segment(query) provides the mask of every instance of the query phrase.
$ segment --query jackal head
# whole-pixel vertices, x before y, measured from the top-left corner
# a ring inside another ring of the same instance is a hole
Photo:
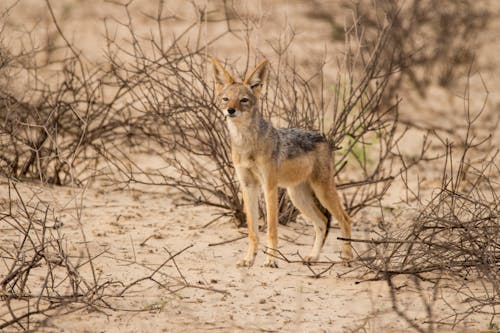
[[[225,116],[229,117],[235,121],[240,121],[251,118],[257,111],[258,99],[265,83],[267,76],[267,61],[265,60],[258,65],[242,83],[236,82],[220,62],[212,57],[212,65],[218,104]]]

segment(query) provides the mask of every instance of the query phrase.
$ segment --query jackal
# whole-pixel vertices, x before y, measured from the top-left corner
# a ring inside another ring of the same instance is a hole
[[[310,253],[305,259],[309,263],[318,259],[329,228],[329,218],[322,213],[314,198],[339,221],[343,238],[351,238],[351,219],[343,208],[335,187],[332,151],[325,138],[316,132],[293,128],[274,128],[270,122],[263,119],[259,111],[259,96],[265,84],[268,72],[268,62],[264,61],[258,65],[242,83],[236,82],[220,62],[213,58],[212,65],[218,104],[226,117],[231,140],[232,159],[241,187],[248,227],[249,245],[247,255],[239,262],[237,266],[252,266],[258,249],[258,209],[259,187],[262,187],[266,204],[268,252],[264,266],[277,267],[276,261],[278,212],[278,186],[285,187],[292,202],[303,215],[313,223],[315,232],[314,244]],[[343,241],[342,256],[346,261],[352,259],[352,250],[349,242]]]

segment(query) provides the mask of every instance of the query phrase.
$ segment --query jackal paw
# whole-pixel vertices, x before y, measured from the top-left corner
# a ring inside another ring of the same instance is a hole
[[[304,264],[309,264],[317,261],[319,257],[318,255],[309,255],[304,257]]]
[[[278,266],[275,259],[273,258],[267,258],[263,266],[266,267],[274,268],[278,268]]]
[[[342,252],[341,258],[343,262],[343,265],[347,267],[351,267],[351,263],[353,259],[353,255],[351,247],[350,246],[348,247],[344,247],[343,251]]]
[[[241,259],[241,260],[237,262],[237,267],[250,267],[252,266],[254,262],[254,258],[250,258],[246,257],[247,258]]]
[[[352,258],[350,259],[346,259],[348,258],[341,257],[342,261],[342,265],[346,267],[351,267],[351,264]]]

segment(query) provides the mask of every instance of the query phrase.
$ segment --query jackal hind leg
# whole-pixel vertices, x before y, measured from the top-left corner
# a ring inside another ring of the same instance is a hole
[[[316,196],[320,202],[335,218],[339,224],[341,229],[342,238],[351,238],[351,228],[352,222],[349,216],[345,211],[343,207],[338,193],[335,187],[334,181],[331,179],[325,182],[317,181],[311,182],[311,186]],[[345,261],[346,265],[349,265],[353,257],[352,249],[350,241],[343,241],[341,258]]]
[[[288,193],[291,200],[294,205],[306,218],[312,222],[315,232],[315,238],[314,243],[309,255],[303,259],[307,262],[313,262],[318,260],[327,232],[328,219],[320,210],[315,201],[312,189],[307,183],[301,183],[303,184],[288,188]]]

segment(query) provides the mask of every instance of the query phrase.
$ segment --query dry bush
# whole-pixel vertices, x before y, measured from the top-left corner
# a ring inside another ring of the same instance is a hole
[[[7,49],[0,42],[0,173],[5,176],[20,178],[34,178],[46,183],[80,185],[91,177],[98,166],[101,141],[123,142],[127,140],[129,129],[127,125],[131,118],[119,104],[125,89],[117,89],[107,95],[106,81],[108,74],[99,67],[86,63],[84,58],[67,40],[53,15],[53,23],[57,29],[56,35],[47,33],[47,46],[39,48],[28,33],[26,37],[32,43],[16,52]],[[54,46],[57,35],[64,41],[64,45]],[[23,85],[20,93],[12,88],[17,85]],[[51,14],[53,9],[46,2]]]
[[[484,108],[474,116],[469,109],[468,89],[465,96],[465,110],[467,130],[460,145],[456,146],[445,139],[442,146],[445,153],[442,168],[441,186],[433,191],[428,197],[414,190],[412,186],[407,185],[406,189],[408,197],[412,197],[418,205],[415,216],[402,228],[384,218],[373,232],[378,236],[371,240],[353,240],[369,244],[367,251],[360,256],[361,266],[374,275],[373,279],[382,279],[387,281],[394,310],[412,327],[420,332],[433,332],[436,324],[455,326],[464,322],[473,315],[489,316],[491,328],[495,325],[496,311],[500,297],[500,223],[500,201],[498,195],[500,168],[498,164],[499,151],[497,147],[484,151],[482,146],[488,146],[489,137],[481,139],[473,135],[473,124],[483,112]],[[425,309],[425,318],[416,319],[408,314],[397,294],[399,287],[392,281],[399,275],[410,276],[409,283],[420,293],[422,303]],[[461,298],[466,305],[463,306],[448,301],[442,291],[447,290]],[[448,313],[435,314],[434,304],[441,299],[449,308]],[[428,297],[422,287],[423,283],[431,283],[433,291],[432,297]],[[415,209],[415,205],[410,205],[408,209]]]
[[[129,112],[139,114],[141,122],[131,124],[137,131],[143,133],[149,143],[143,151],[161,158],[165,169],[148,170],[132,160],[125,152],[121,153],[117,145],[108,145],[106,153],[109,161],[121,174],[121,180],[125,185],[132,182],[171,186],[180,191],[187,202],[220,208],[222,216],[233,216],[238,225],[244,224],[243,206],[230,158],[228,137],[222,113],[217,109],[207,55],[214,43],[223,36],[236,35],[246,44],[250,43],[248,36],[251,32],[250,27],[241,31],[230,28],[234,25],[251,27],[244,15],[235,15],[238,25],[226,16],[227,26],[219,35],[203,44],[188,42],[202,40],[204,18],[203,14],[177,37],[167,43],[162,39],[169,26],[160,19],[160,14],[151,16],[155,28],[148,38],[142,38],[137,32],[127,5],[121,8],[128,13],[129,21],[120,23],[128,35],[129,43],[118,43],[112,35],[108,35],[108,58],[113,65],[116,85],[129,85],[132,102],[128,104]],[[266,118],[289,127],[298,127],[321,131],[337,151],[336,164],[340,181],[339,188],[355,188],[350,200],[346,202],[347,210],[352,214],[379,201],[388,189],[394,177],[421,160],[425,150],[413,162],[401,167],[395,166],[400,157],[397,146],[404,133],[398,132],[398,100],[394,99],[388,104],[384,98],[394,73],[398,71],[392,58],[385,58],[383,51],[388,45],[393,19],[389,17],[373,40],[368,40],[357,27],[358,22],[347,30],[345,57],[339,61],[339,72],[336,83],[327,84],[322,68],[311,76],[314,80],[303,77],[288,56],[288,49],[293,40],[293,32],[284,40],[278,40],[272,48],[275,53],[268,56],[275,60],[261,108]],[[285,223],[298,214],[282,194],[280,222]],[[247,51],[243,56],[248,67],[260,58]],[[347,164],[350,171],[349,178],[339,176]],[[205,8],[196,8],[197,13],[205,13]]]
[[[90,243],[83,230],[83,203],[81,197],[75,196],[75,215],[78,220],[77,232],[79,236],[71,235],[68,228],[74,229],[47,201],[40,198],[41,191],[23,186],[11,179],[7,179],[8,198],[0,198],[0,271],[0,330],[16,329],[28,332],[47,326],[47,320],[57,315],[63,315],[83,309],[102,312],[119,310],[132,312],[151,311],[150,307],[130,307],[129,297],[135,297],[138,288],[144,293],[144,288],[155,286],[155,290],[165,290],[169,294],[178,297],[179,292],[187,288],[227,294],[226,291],[198,285],[187,281],[175,259],[194,245],[188,245],[175,252],[163,247],[164,255],[160,264],[143,263],[135,258],[131,260],[115,257],[106,248],[96,253],[89,248]],[[105,257],[115,263],[126,262],[128,269],[137,269],[141,274],[138,278],[131,280],[118,280],[108,276],[114,275],[109,265],[100,260]]]
[[[2,246],[0,246],[1,267],[0,292],[0,329],[15,327],[27,331],[34,329],[47,318],[56,312],[65,313],[83,308],[92,308],[105,305],[101,298],[111,282],[99,282],[93,264],[94,258],[87,249],[76,256],[67,252],[67,241],[62,235],[63,222],[57,219],[52,208],[34,194],[28,198],[21,194],[14,182],[8,181],[9,197],[4,201],[0,201],[0,227],[2,231]]]
[[[385,0],[377,2],[375,7],[372,1],[344,1],[341,7],[355,12],[355,21],[359,21],[361,30],[372,38],[376,35],[387,15],[394,18],[393,24],[394,28],[389,32],[388,41],[384,50],[384,58],[392,59],[400,70],[391,83],[390,94],[401,94],[401,88],[409,88],[417,91],[423,98],[431,84],[438,84],[445,87],[466,75],[469,65],[473,60],[476,52],[481,46],[480,34],[488,24],[492,13],[486,2],[470,0],[455,1],[451,0]],[[330,23],[332,31],[332,39],[341,40],[343,35],[342,26],[333,14],[339,11],[338,4],[312,1],[308,15]]]
[[[394,23],[395,29],[392,30],[388,47],[385,52],[390,54],[402,69],[393,89],[399,87],[403,81],[411,84],[411,88],[415,89],[421,96],[425,96],[426,90],[430,84],[438,84],[442,86],[448,86],[459,78],[466,75],[470,64],[475,56],[474,52],[480,47],[478,36],[487,25],[490,14],[488,9],[483,3],[471,0],[458,1],[416,0],[402,2],[398,0],[385,0],[378,5],[386,12],[399,13]],[[380,21],[385,13],[380,11],[374,11],[368,6],[361,3],[356,6],[360,16],[369,30],[377,30]]]
[[[170,186],[182,193],[184,201],[194,204],[203,204],[228,209],[241,218],[242,204],[237,193],[237,187],[234,183],[234,171],[230,166],[230,161],[223,118],[215,106],[212,86],[206,82],[206,47],[222,36],[229,33],[228,31],[202,45],[197,44],[190,49],[186,40],[193,30],[198,31],[200,22],[195,22],[169,44],[162,40],[167,28],[159,18],[155,16],[157,30],[151,39],[141,38],[136,31],[128,6],[123,6],[123,10],[127,12],[129,22],[121,23],[131,42],[128,44],[118,43],[112,35],[108,35],[107,54],[113,69],[113,81],[116,86],[129,86],[128,97],[132,102],[127,104],[128,111],[139,116],[131,124],[142,137],[137,150],[161,158],[163,167],[152,170],[145,170],[141,165],[136,163],[120,145],[112,141],[107,143],[105,154],[109,162],[120,175],[120,181],[127,184],[133,182],[139,183]]]

